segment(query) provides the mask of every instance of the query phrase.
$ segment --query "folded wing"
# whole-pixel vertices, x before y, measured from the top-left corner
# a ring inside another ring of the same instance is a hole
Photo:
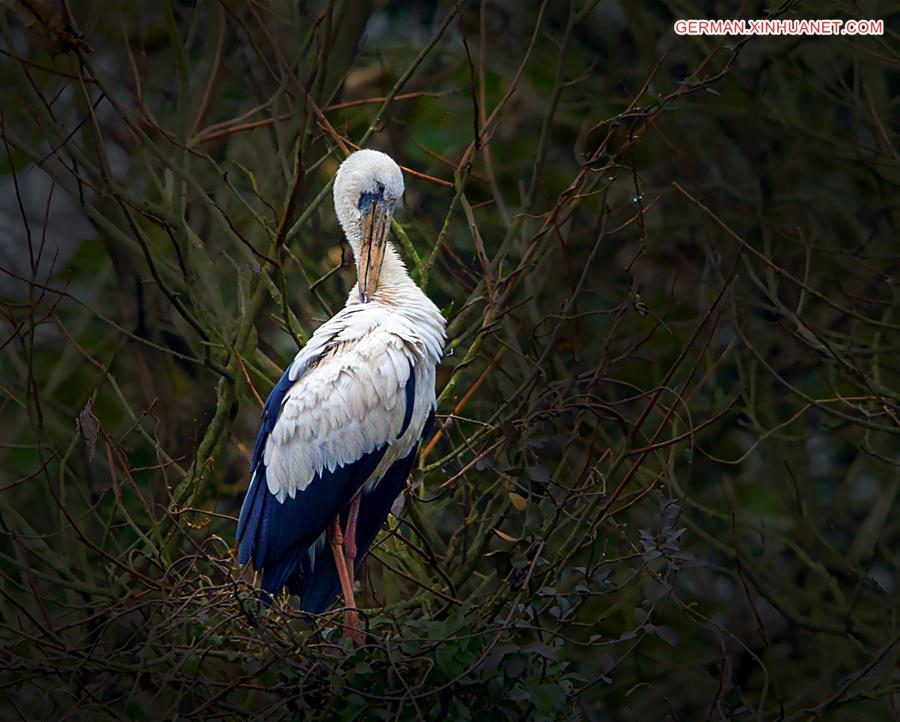
[[[263,572],[262,587],[275,595],[287,584],[292,590],[299,589],[317,549],[313,546],[365,482],[374,475],[387,454],[392,458],[409,449],[392,448],[409,424],[416,396],[414,366],[416,356],[403,339],[382,326],[351,338],[339,334],[316,334],[271,392],[264,409],[262,423],[251,463],[251,482],[241,510],[237,533],[240,563],[252,561],[255,568]]]
[[[407,479],[415,463],[420,443],[429,438],[434,423],[434,409],[432,408],[427,419],[421,436],[406,456],[394,462],[374,488],[365,490],[360,508],[356,535],[357,555],[356,566],[357,570],[368,552],[378,532],[383,527],[395,500],[405,487]],[[303,559],[304,571],[296,588],[292,588],[291,593],[301,594],[301,607],[309,613],[322,613],[328,608],[339,592],[339,580],[333,555],[319,552]],[[341,519],[342,525],[346,525],[346,512]]]

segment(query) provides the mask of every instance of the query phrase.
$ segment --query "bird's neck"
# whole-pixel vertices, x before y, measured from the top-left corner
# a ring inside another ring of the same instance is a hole
[[[404,263],[392,243],[389,242],[386,248],[378,284],[373,299],[393,306],[399,297],[403,296],[405,292],[418,288],[410,277]],[[354,290],[354,295],[358,296],[358,286]],[[354,253],[359,252],[354,247]]]
[[[383,284],[387,287],[398,287],[412,285],[413,283],[409,275],[404,262],[400,257],[393,244],[389,242],[386,249],[380,277],[379,285]]]

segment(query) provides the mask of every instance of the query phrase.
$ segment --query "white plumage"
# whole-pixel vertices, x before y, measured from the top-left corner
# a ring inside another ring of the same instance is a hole
[[[387,238],[394,207],[404,191],[401,169],[385,154],[364,149],[352,155],[339,167],[334,186],[335,211],[355,256],[359,280],[341,311],[317,329],[268,398],[252,466],[252,476],[238,526],[239,558],[264,571],[263,588],[275,594],[285,585],[303,597],[304,608],[320,612],[333,598],[342,560],[319,552],[326,533],[343,519],[353,533],[348,542],[351,581],[357,543],[364,554],[407,477],[425,429],[435,410],[435,370],[441,356],[445,337],[445,321],[436,306],[410,279],[403,263]]]
[[[318,471],[352,462],[386,442],[391,446],[378,468],[381,472],[395,460],[404,456],[418,440],[434,399],[434,371],[440,357],[444,324],[435,322],[433,314],[418,318],[404,313],[404,306],[387,307],[376,298],[364,305],[352,297],[347,306],[317,330],[310,342],[295,358],[291,368],[302,368],[311,351],[320,359],[291,388],[285,396],[278,421],[266,443],[264,460],[269,491],[281,500],[305,489]],[[402,436],[398,439],[405,413],[404,391],[411,369],[415,376],[416,397],[411,420]],[[377,481],[376,473],[369,483]]]

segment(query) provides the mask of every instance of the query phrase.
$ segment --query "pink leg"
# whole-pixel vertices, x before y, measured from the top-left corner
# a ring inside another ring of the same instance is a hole
[[[345,554],[347,558],[348,570],[352,583],[355,579],[355,575],[357,552],[356,534],[357,530],[357,523],[361,499],[361,492],[354,497],[349,506],[347,523],[345,528],[344,543]]]
[[[362,633],[356,608],[353,590],[353,582],[347,568],[347,561],[344,554],[344,540],[338,516],[332,523],[330,534],[330,542],[346,608],[344,626],[344,636],[352,639],[358,643],[362,641]]]

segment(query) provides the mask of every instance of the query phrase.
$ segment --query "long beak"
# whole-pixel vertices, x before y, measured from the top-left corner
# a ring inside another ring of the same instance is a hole
[[[358,261],[358,285],[363,303],[369,302],[373,297],[379,282],[394,210],[393,204],[377,198],[363,214],[362,223],[362,244]]]

